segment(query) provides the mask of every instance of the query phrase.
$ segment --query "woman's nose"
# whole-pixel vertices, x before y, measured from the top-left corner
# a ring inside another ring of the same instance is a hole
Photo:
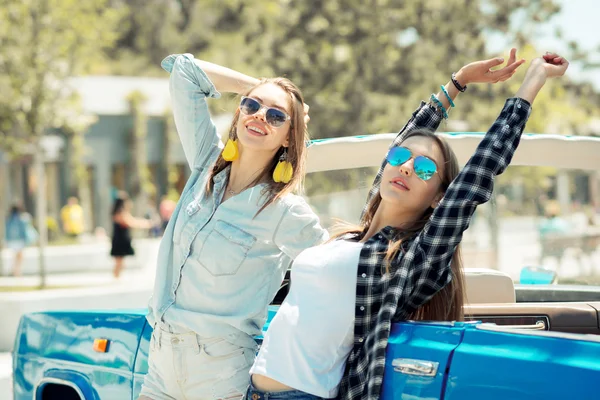
[[[263,107],[257,111],[254,115],[254,117],[260,119],[264,121],[266,120],[266,115],[267,109],[264,107]]]
[[[406,176],[410,176],[412,174],[413,168],[413,163],[412,159],[404,163],[399,167],[400,173]]]

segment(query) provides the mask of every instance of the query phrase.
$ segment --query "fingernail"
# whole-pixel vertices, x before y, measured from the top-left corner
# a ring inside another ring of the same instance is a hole
[[[502,58],[498,58],[497,60],[498,62],[502,62],[505,60]]]

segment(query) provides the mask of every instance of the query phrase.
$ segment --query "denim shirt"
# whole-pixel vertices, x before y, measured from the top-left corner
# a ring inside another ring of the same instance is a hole
[[[255,347],[253,336],[260,334],[266,318],[268,305],[278,291],[286,271],[295,257],[304,249],[321,243],[328,238],[327,231],[321,227],[318,217],[301,197],[290,194],[271,204],[255,217],[265,200],[262,183],[221,202],[229,175],[230,166],[213,177],[214,187],[211,193],[206,193],[207,179],[223,146],[209,114],[206,98],[221,96],[191,55],[170,55],[162,61],[162,68],[171,73],[170,90],[176,127],[192,172],[164,234],[159,250],[154,292],[149,305],[148,321],[152,324],[164,321],[177,330],[192,331],[204,337],[220,337],[242,347]]]

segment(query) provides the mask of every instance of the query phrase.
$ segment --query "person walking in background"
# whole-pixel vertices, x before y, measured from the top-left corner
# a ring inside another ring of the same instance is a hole
[[[37,239],[37,233],[31,223],[31,216],[24,211],[23,207],[16,202],[11,208],[6,221],[5,230],[7,247],[13,250],[15,254],[15,258],[12,270],[12,276],[20,276],[21,272],[23,257],[23,251],[26,246],[34,243]]]
[[[115,263],[113,273],[115,278],[119,278],[124,266],[124,258],[135,254],[132,243],[131,229],[151,229],[151,222],[143,219],[133,217],[131,213],[132,206],[132,202],[126,194],[122,193],[115,200],[112,212],[113,227],[111,253],[111,256],[115,258]]]
[[[164,232],[171,217],[174,211],[176,206],[176,202],[171,199],[167,196],[163,196],[159,205],[159,215],[160,213],[162,231]]]
[[[149,228],[147,236],[150,238],[155,238],[161,236],[163,231],[162,226],[162,219],[159,214],[158,209],[156,203],[153,199],[148,199],[145,212],[144,213],[144,217],[152,226]]]
[[[73,197],[69,197],[67,204],[61,209],[61,218],[62,222],[63,230],[67,235],[73,238],[76,238],[83,233],[84,227],[84,219],[83,210],[78,201],[77,197],[71,196]]]

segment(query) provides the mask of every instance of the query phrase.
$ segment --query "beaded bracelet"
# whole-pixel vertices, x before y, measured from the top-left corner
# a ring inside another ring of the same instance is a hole
[[[449,95],[444,85],[440,85],[441,89],[445,95],[448,101],[451,106],[451,107],[455,107],[455,103],[454,105],[453,101]]]
[[[451,78],[451,80],[455,87],[461,92],[465,92],[467,88],[467,86],[461,86],[459,82],[457,81],[456,77],[456,73],[452,73]]]
[[[448,115],[446,110],[442,103],[435,95],[436,94],[432,94],[430,99],[438,108],[439,110],[440,108],[444,119],[448,119]]]

